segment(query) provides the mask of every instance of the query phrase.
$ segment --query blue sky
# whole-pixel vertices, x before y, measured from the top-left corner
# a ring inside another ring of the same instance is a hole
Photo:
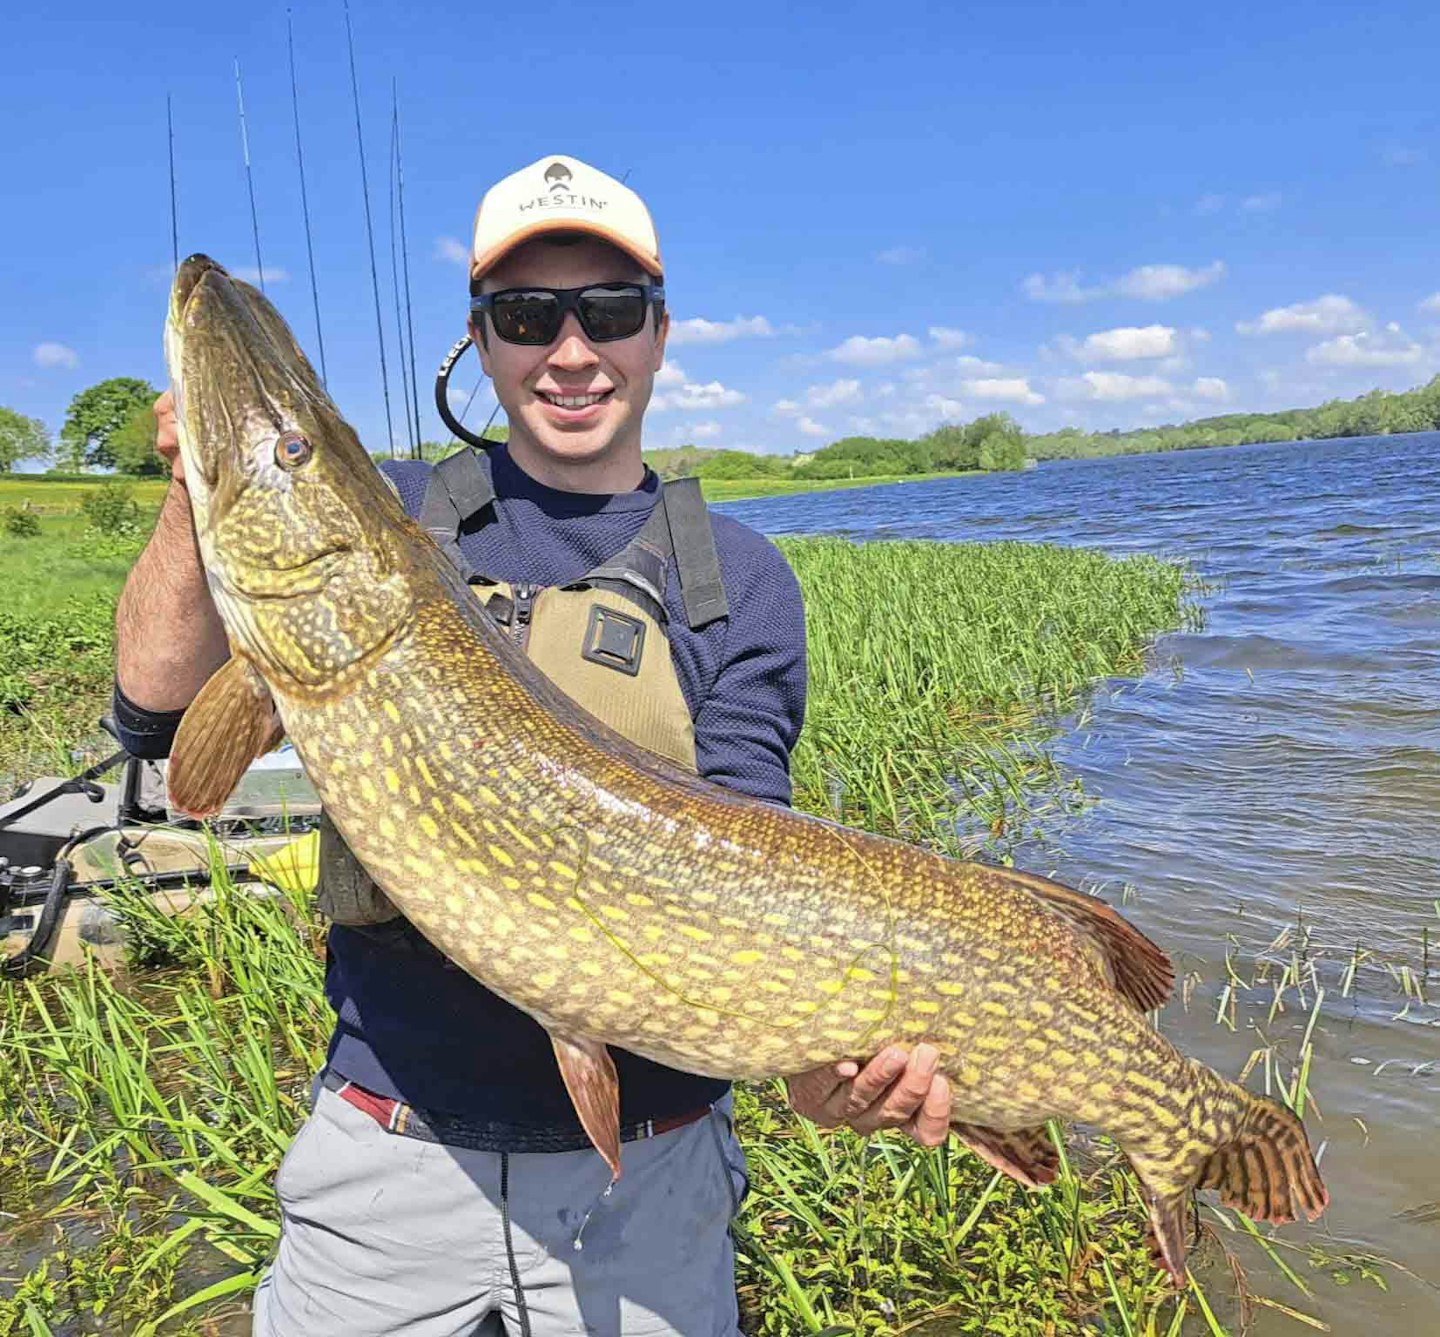
[[[1440,368],[1440,114],[1434,93],[1440,10],[1434,3],[1137,5],[1120,3],[595,5],[441,6],[358,2],[352,7],[397,433],[403,450],[387,204],[391,79],[400,92],[413,310],[425,436],[442,434],[429,400],[435,364],[464,326],[465,271],[457,261],[479,197],[492,181],[548,153],[566,152],[622,176],[648,200],[660,231],[676,337],[647,427],[647,445],[700,444],[788,452],[856,431],[903,435],[1000,407],[1030,428],[1130,426],[1234,409],[1265,410],[1423,382]],[[315,342],[293,141],[283,4],[149,4],[129,15],[83,0],[51,18],[30,7],[7,16],[0,149],[7,204],[0,214],[0,402],[59,427],[72,394],[99,379],[125,373],[165,383],[160,340],[171,258],[164,96],[175,108],[181,254],[202,249],[233,268],[254,266],[232,62],[242,66],[263,254],[273,296],[311,352]],[[331,393],[373,450],[386,438],[341,3],[295,6],[301,111]],[[477,365],[467,358],[454,382],[468,395]]]

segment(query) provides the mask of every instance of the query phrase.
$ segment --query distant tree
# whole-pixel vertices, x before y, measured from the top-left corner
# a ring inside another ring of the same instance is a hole
[[[722,450],[716,452],[698,466],[697,477],[713,480],[749,479],[773,476],[776,472],[774,457],[765,457],[741,450]]]
[[[117,466],[112,446],[112,438],[130,421],[139,407],[152,405],[158,392],[146,381],[128,377],[116,377],[96,384],[77,394],[72,400],[60,436],[61,444],[71,465],[77,469],[109,469]]]
[[[117,472],[142,476],[162,476],[169,472],[169,465],[155,450],[157,425],[153,409],[153,401],[147,401],[134,409],[132,413],[110,437],[108,447]]]
[[[40,420],[27,417],[9,408],[0,406],[0,473],[10,473],[16,464],[25,459],[44,459],[48,457],[51,446],[48,431]]]

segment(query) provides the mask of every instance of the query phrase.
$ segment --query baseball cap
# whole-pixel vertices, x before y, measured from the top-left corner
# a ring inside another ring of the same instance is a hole
[[[652,277],[663,277],[656,230],[647,207],[636,193],[605,173],[572,157],[557,155],[542,158],[501,180],[487,191],[476,212],[469,276],[474,282],[495,266],[505,254],[525,241],[548,232],[583,232],[612,244],[630,256]]]

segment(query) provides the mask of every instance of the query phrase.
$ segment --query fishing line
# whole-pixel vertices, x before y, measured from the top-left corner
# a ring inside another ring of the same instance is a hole
[[[391,137],[387,179],[387,202],[389,214],[389,235],[392,284],[401,380],[404,419],[411,459],[416,458],[417,441],[412,429],[411,390],[404,354],[404,329],[401,316],[399,271],[397,252],[396,199],[395,183],[397,120],[396,109],[392,101]],[[392,100],[394,96],[394,84],[392,80]]]
[[[287,29],[294,129],[306,243],[322,385],[328,381],[318,298],[318,288],[313,250],[311,224],[304,166],[298,106],[298,92],[294,53],[292,12],[287,9]]]
[[[395,442],[388,384],[388,375],[373,234],[373,228],[361,122],[360,102],[354,55],[353,36],[349,4],[347,0],[344,7],[357,139],[359,153],[367,237],[382,378],[382,387],[391,459],[395,457]]]
[[[394,102],[395,159],[398,207],[400,227],[400,249],[405,301],[406,324],[412,393],[412,408],[414,416],[415,446],[414,458],[421,458],[421,430],[413,330],[413,318],[408,263],[408,251],[403,194],[403,166],[400,123],[398,111],[398,96]]]
[[[242,151],[247,183],[259,288],[265,294],[265,284],[258,229],[258,222],[247,130],[240,65],[236,57],[234,64]]]
[[[178,273],[178,224],[174,154],[174,138],[171,94],[167,93],[166,102],[169,161],[170,206],[172,241],[172,273]]]

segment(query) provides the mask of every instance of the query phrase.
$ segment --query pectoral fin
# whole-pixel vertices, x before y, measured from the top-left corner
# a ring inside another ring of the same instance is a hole
[[[1052,1183],[1057,1176],[1059,1163],[1058,1155],[1045,1126],[1006,1131],[973,1124],[952,1123],[952,1129],[966,1146],[988,1164],[1028,1187],[1038,1188]]]
[[[613,1181],[620,1178],[619,1084],[614,1062],[604,1044],[593,1039],[552,1035],[552,1042],[562,1076],[583,1128],[610,1168]]]
[[[278,745],[285,733],[267,684],[247,659],[233,658],[212,675],[186,711],[179,726],[167,770],[167,783],[171,804],[181,811],[199,819],[220,812],[250,763]]]

